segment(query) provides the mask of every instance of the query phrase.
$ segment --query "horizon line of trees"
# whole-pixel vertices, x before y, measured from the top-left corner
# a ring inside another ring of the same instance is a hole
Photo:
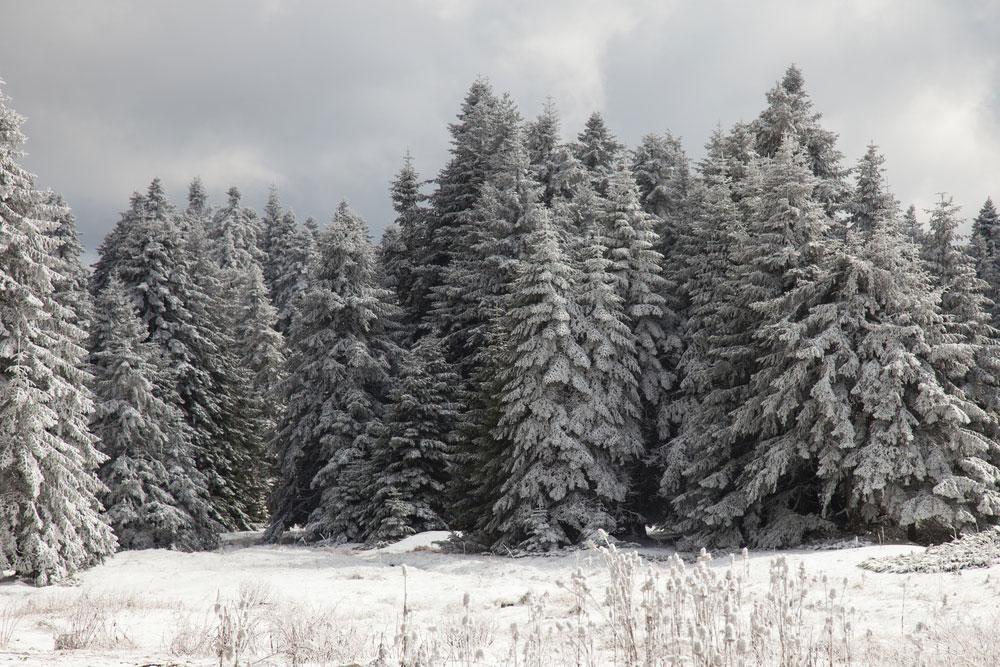
[[[801,72],[793,65],[767,94],[767,106],[755,120],[712,133],[703,159],[693,165],[669,131],[626,150],[595,112],[573,142],[563,141],[554,104],[530,122],[485,80],[473,82],[450,129],[451,155],[428,194],[409,154],[389,189],[396,217],[375,246],[364,221],[343,201],[326,227],[297,221],[273,190],[261,214],[243,205],[237,188],[215,209],[199,179],[192,181],[184,210],[171,204],[158,178],[133,198],[102,244],[93,271],[84,269],[73,217],[60,197],[37,189],[20,165],[21,119],[0,96],[0,568],[47,584],[100,561],[117,548],[211,549],[220,532],[266,526],[265,539],[276,541],[295,526],[306,539],[377,543],[432,529],[462,530],[466,543],[502,553],[547,550],[584,542],[601,530],[622,539],[641,537],[651,525],[686,548],[785,547],[846,532],[879,531],[929,541],[996,523],[1000,513],[999,380],[1000,215],[987,199],[964,242],[958,208],[944,195],[921,225],[913,205],[904,212],[886,185],[883,158],[874,144],[850,169],[808,97]]]

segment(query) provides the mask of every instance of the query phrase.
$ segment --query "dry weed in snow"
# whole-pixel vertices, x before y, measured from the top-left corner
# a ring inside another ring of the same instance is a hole
[[[55,650],[104,649],[132,648],[134,644],[120,625],[112,608],[105,599],[84,594],[78,597],[68,613],[68,627],[55,637]]]
[[[12,603],[8,603],[0,606],[0,649],[7,648],[10,644],[12,637],[20,622],[23,614],[19,605]]]

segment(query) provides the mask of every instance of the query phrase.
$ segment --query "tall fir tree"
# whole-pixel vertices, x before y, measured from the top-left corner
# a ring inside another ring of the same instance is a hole
[[[100,562],[114,551],[116,543],[97,496],[104,490],[95,473],[103,460],[85,423],[93,404],[84,386],[87,375],[80,366],[84,334],[73,321],[78,315],[55,292],[71,278],[59,271],[66,268],[66,259],[58,257],[57,219],[66,215],[66,209],[49,206],[47,195],[35,189],[34,178],[19,165],[23,147],[22,119],[9,105],[8,98],[0,92],[0,313],[0,438],[0,567],[43,585],[64,580],[81,569]],[[75,413],[68,417],[57,412],[72,405]]]
[[[189,304],[193,319],[217,351],[215,356],[201,361],[202,368],[210,373],[218,407],[216,422],[221,434],[218,456],[228,473],[226,486],[213,491],[213,497],[224,510],[223,518],[227,527],[255,527],[265,520],[269,462],[265,442],[269,436],[270,416],[280,409],[280,401],[261,401],[269,385],[257,385],[255,380],[281,375],[273,366],[275,359],[256,355],[281,355],[274,348],[282,343],[274,329],[266,302],[259,264],[244,254],[248,261],[244,269],[234,262],[227,270],[215,262],[217,245],[211,242],[203,229],[193,229],[188,233],[184,249],[185,262],[189,267],[193,287]]]
[[[431,209],[428,213],[424,245],[421,253],[414,260],[423,279],[412,297],[415,304],[423,304],[430,308],[434,300],[434,294],[444,283],[443,272],[455,257],[461,257],[465,248],[463,233],[468,230],[473,210],[479,197],[479,189],[491,174],[490,164],[495,146],[513,131],[519,120],[513,103],[508,96],[498,97],[487,81],[480,79],[472,84],[464,99],[457,121],[449,126],[451,138],[450,160],[435,179],[437,187],[430,199]],[[427,328],[434,330],[438,325],[428,312],[420,312],[420,317],[425,320]]]
[[[86,332],[89,328],[89,323],[92,312],[92,305],[88,287],[89,275],[82,262],[84,252],[77,229],[75,218],[61,195],[49,193],[47,197],[47,203],[54,215],[56,226],[49,233],[55,244],[51,254],[60,267],[60,277],[54,284],[56,296],[60,303],[70,309],[72,323]]]
[[[290,332],[289,376],[284,385],[287,408],[279,420],[276,438],[280,479],[272,497],[269,537],[276,540],[291,525],[304,525],[312,539],[358,540],[364,537],[367,503],[374,473],[370,461],[372,442],[382,415],[389,385],[399,354],[388,329],[397,315],[386,291],[377,284],[373,251],[364,222],[343,202],[320,238],[319,254],[309,286],[302,296]]]
[[[992,304],[988,307],[993,327],[1000,326],[1000,270],[1000,217],[991,198],[987,198],[973,222],[970,249],[975,262],[976,272],[979,278],[986,283],[986,295]]]
[[[762,543],[785,540],[826,525],[813,520],[813,507],[799,513],[801,499],[810,502],[811,479],[788,431],[802,405],[800,384],[770,384],[786,362],[793,362],[796,338],[780,338],[781,329],[801,319],[818,297],[826,251],[828,220],[813,195],[816,181],[795,141],[789,140],[763,171],[763,189],[745,235],[733,220],[734,209],[718,196],[726,190],[725,167],[717,163],[700,207],[698,229],[704,234],[708,225],[719,224],[728,229],[729,244],[738,243],[726,257],[704,257],[717,266],[729,266],[720,282],[693,290],[696,305],[691,325],[693,350],[684,363],[686,393],[704,401],[703,413],[685,422],[665,453],[667,465],[663,481],[663,491],[676,494],[671,501],[674,519],[687,538],[721,546],[736,546],[757,539]],[[789,390],[786,396],[771,397],[771,391]]]
[[[594,445],[587,430],[589,424],[578,416],[576,406],[591,402],[590,361],[573,334],[570,323],[576,307],[572,294],[578,277],[559,246],[558,237],[545,218],[528,243],[532,254],[520,266],[504,316],[508,335],[504,353],[505,373],[496,438],[505,444],[500,459],[503,471],[486,534],[494,549],[544,550],[585,540],[599,529],[615,530],[614,510],[625,498],[627,482],[607,442]]]
[[[456,443],[458,424],[463,406],[461,385],[458,375],[446,360],[443,344],[432,336],[425,336],[404,354],[398,374],[388,395],[385,413],[376,438],[372,455],[375,474],[371,491],[371,508],[366,531],[370,541],[396,540],[416,532],[442,529],[448,526],[447,486]]]
[[[641,393],[644,401],[655,408],[662,406],[664,394],[672,388],[675,380],[671,373],[671,366],[665,364],[670,357],[679,353],[680,341],[677,335],[679,328],[675,313],[668,312],[663,294],[664,282],[661,269],[662,256],[656,249],[657,238],[650,216],[643,211],[638,200],[638,190],[630,170],[622,163],[610,179],[607,210],[604,221],[607,252],[615,289],[622,301],[627,320],[632,329],[638,355]]]
[[[664,294],[666,285],[662,273],[662,256],[656,249],[658,236],[653,228],[653,217],[643,211],[638,198],[638,189],[628,166],[620,162],[609,181],[607,207],[603,222],[609,269],[615,291],[621,300],[627,324],[630,328],[636,355],[642,416],[641,423],[642,444],[632,474],[632,482],[638,491],[630,496],[632,504],[629,509],[634,519],[633,531],[642,533],[643,521],[651,521],[657,498],[655,491],[659,474],[648,462],[647,455],[654,453],[670,430],[674,415],[671,409],[670,395],[677,385],[676,368],[682,348],[680,334],[681,322],[676,313],[668,307]]]
[[[533,121],[526,125],[524,133],[524,143],[533,178],[542,188],[540,199],[547,206],[551,206],[556,193],[557,185],[556,175],[559,167],[560,157],[560,118],[554,103],[550,97],[544,105],[542,113]]]
[[[263,245],[261,239],[266,235],[258,230],[256,217],[250,209],[242,206],[240,192],[230,187],[228,204],[214,215],[209,235],[211,256],[217,267],[217,272],[206,266],[198,275],[205,281],[217,273],[212,286],[205,285],[204,293],[219,296],[212,310],[217,316],[217,328],[220,333],[219,346],[225,352],[229,374],[225,383],[227,397],[235,408],[227,416],[239,438],[236,449],[245,464],[234,470],[234,480],[247,500],[244,511],[254,522],[263,519],[269,463],[266,445],[273,435],[274,421],[281,410],[281,402],[269,399],[281,378],[284,360],[284,340],[276,329],[277,314],[270,302],[262,266],[271,258],[261,247],[280,247],[280,238],[274,235]],[[270,221],[282,214],[273,191],[266,213]]]
[[[123,549],[161,548],[195,550],[214,548],[218,543],[219,526],[215,521],[209,497],[207,480],[196,467],[191,448],[191,430],[185,422],[173,381],[157,347],[148,341],[146,329],[135,313],[123,283],[113,278],[98,298],[95,327],[102,346],[91,353],[97,407],[93,417],[93,430],[107,459],[101,468],[100,475],[107,488],[103,497],[111,524]]]
[[[855,191],[850,201],[846,207],[850,216],[849,221],[850,227],[860,233],[871,232],[876,222],[888,219],[895,220],[898,203],[890,193],[883,187],[885,159],[874,144],[869,144],[865,154],[859,162],[855,175],[856,179]]]
[[[225,529],[249,529],[261,513],[260,489],[253,473],[252,455],[244,438],[246,431],[242,413],[237,407],[246,381],[233,354],[234,347],[227,326],[231,307],[224,303],[225,296],[218,270],[210,257],[212,247],[205,241],[205,229],[181,218],[166,197],[159,179],[154,180],[143,197],[133,197],[131,209],[123,215],[121,227],[112,232],[114,243],[101,245],[109,254],[103,258],[101,280],[92,280],[92,289],[108,281],[103,277],[117,274],[124,283],[153,342],[160,346],[175,369],[177,386],[187,422],[192,429],[195,459],[208,478],[213,505]],[[95,350],[101,341],[91,340]]]
[[[284,406],[278,398],[285,372],[286,346],[284,337],[276,330],[277,312],[270,302],[262,271],[258,264],[251,264],[239,278],[239,286],[233,333],[239,365],[247,376],[247,410],[252,419],[248,424],[256,441],[251,446],[257,474],[264,476],[266,471],[262,460],[266,458],[267,442],[272,438],[274,425]]]
[[[284,211],[281,205],[277,188],[272,185],[260,221],[260,237],[257,242],[260,254],[260,261],[266,285],[270,286],[273,281],[276,271],[275,254],[274,250],[277,238],[285,233],[283,226]]]
[[[688,159],[679,140],[668,132],[663,135],[648,134],[643,137],[639,145],[632,153],[631,167],[639,190],[640,203],[647,212],[656,216],[665,221],[674,220],[683,214],[690,178]]]
[[[311,216],[304,221],[303,226],[309,233],[312,237],[314,244],[318,243],[320,232],[321,231],[318,222]]]
[[[429,282],[435,271],[421,264],[421,257],[427,242],[427,229],[426,210],[420,205],[424,198],[420,191],[419,176],[414,167],[411,155],[407,152],[402,166],[390,186],[390,194],[396,217],[393,225],[384,233],[380,260],[387,278],[387,285],[395,294],[402,313],[401,325],[405,328],[411,330],[410,337],[416,337],[421,331],[423,317],[431,309]]]
[[[86,338],[92,315],[92,305],[87,287],[88,277],[81,260],[83,249],[77,233],[75,218],[60,195],[48,193],[46,203],[48,212],[55,225],[48,233],[53,243],[50,253],[54,272],[52,276],[53,300],[59,311],[50,320],[52,348],[60,358],[60,364],[55,370],[61,380],[74,389],[59,392],[54,398],[53,407],[57,420],[53,430],[57,436],[83,451],[95,443],[88,425],[93,407],[89,375],[86,368]]]
[[[800,69],[793,64],[787,68],[783,77],[767,94],[768,106],[749,127],[755,138],[755,149],[757,154],[763,157],[775,157],[787,135],[792,137],[804,152],[810,169],[817,178],[815,196],[832,216],[837,211],[849,193],[849,188],[845,179],[846,173],[841,164],[843,157],[836,146],[837,134],[822,127],[820,123],[823,114],[813,111],[813,103],[805,89],[804,77]]]
[[[592,237],[583,255],[579,284],[574,288],[576,309],[571,314],[571,328],[589,361],[587,400],[575,406],[573,419],[582,423],[586,441],[591,449],[608,451],[612,461],[624,474],[646,455],[642,431],[642,411],[639,392],[640,370],[635,338],[624,310],[622,297],[615,290],[611,266],[599,237]],[[632,498],[630,502],[617,506],[616,527],[641,530],[649,516],[645,514],[647,498]],[[634,480],[629,491],[640,492]]]
[[[213,257],[223,270],[234,269],[240,270],[248,266],[253,262],[260,262],[261,258],[256,217],[250,209],[242,206],[240,191],[232,186],[228,191],[228,200],[227,205],[218,210],[213,218],[209,227],[209,237],[213,244]]]
[[[277,318],[274,328],[287,336],[296,311],[299,299],[308,286],[310,268],[316,257],[316,244],[314,236],[306,227],[297,225],[294,216],[291,212],[284,212],[281,226],[282,232],[274,238],[272,243],[273,265],[274,272],[269,287]]]
[[[997,416],[1000,404],[1000,332],[993,326],[990,311],[995,305],[988,297],[989,284],[978,277],[974,260],[968,245],[960,245],[961,237],[957,234],[960,224],[959,211],[950,198],[942,198],[931,213],[928,232],[924,240],[924,258],[933,282],[941,291],[941,309],[946,319],[947,331],[971,353],[971,358],[954,354],[952,367],[946,371],[971,400],[986,411],[982,414],[968,415],[975,428],[992,437],[997,436]],[[941,360],[949,359],[949,355],[941,354]]]
[[[921,248],[923,243],[925,230],[917,217],[915,205],[911,204],[907,209],[902,218],[901,225],[905,235],[917,249]]]
[[[442,273],[443,284],[434,291],[435,300],[431,313],[438,334],[447,346],[450,361],[455,364],[464,378],[469,378],[486,341],[492,322],[502,309],[516,265],[524,255],[528,236],[538,224],[541,207],[538,201],[539,187],[532,177],[520,133],[516,131],[493,154],[492,176],[481,186],[479,198],[467,219],[463,235],[466,249],[460,256],[456,256]]]
[[[212,213],[211,208],[208,203],[208,194],[200,177],[194,177],[189,185],[187,198],[188,204],[185,213],[189,218],[194,220],[207,218]]]
[[[91,301],[105,289],[113,277],[117,275],[119,266],[128,258],[127,253],[137,249],[132,240],[136,233],[135,228],[141,225],[145,212],[145,197],[136,190],[130,197],[128,208],[121,213],[117,222],[98,247],[98,258],[90,275],[89,287]]]
[[[739,437],[755,442],[745,458],[746,466],[737,479],[738,491],[727,498],[731,507],[741,514],[739,520],[748,539],[763,546],[781,546],[798,543],[808,535],[824,534],[833,527],[824,517],[817,487],[816,462],[809,449],[815,437],[833,441],[850,436],[851,412],[842,399],[848,389],[841,376],[841,367],[852,360],[853,347],[836,329],[837,321],[826,304],[830,257],[837,247],[828,238],[832,222],[815,196],[817,179],[810,170],[808,153],[790,135],[764,171],[764,194],[750,229],[751,244],[747,249],[752,306],[756,319],[753,348],[755,359],[747,398],[734,415],[733,427]]]
[[[689,258],[693,279],[689,285],[690,307],[686,328],[688,343],[677,367],[681,382],[673,403],[685,413],[674,436],[656,452],[663,471],[659,492],[668,502],[660,527],[674,535],[686,535],[699,546],[715,541],[738,544],[742,539],[730,529],[715,534],[728,518],[715,503],[729,487],[742,465],[738,454],[745,443],[730,430],[731,416],[746,398],[752,361],[749,340],[754,315],[743,297],[744,268],[742,254],[749,237],[740,211],[737,206],[725,151],[713,151],[711,140],[707,157],[700,167],[700,179],[693,185],[691,213],[697,251]]]
[[[596,192],[602,195],[607,193],[608,183],[615,165],[624,147],[613,134],[606,125],[602,115],[595,111],[588,118],[583,129],[578,135],[574,150],[577,158],[590,174],[592,186]]]
[[[852,338],[856,359],[842,371],[851,374],[852,430],[818,449],[824,500],[852,531],[878,526],[909,529],[912,539],[940,539],[978,524],[995,523],[998,509],[996,456],[988,439],[982,436],[983,412],[948,376],[975,356],[974,348],[953,340],[939,306],[940,293],[931,282],[908,235],[887,212],[876,219],[872,232],[852,234],[847,249],[838,260],[835,285],[838,327]]]
[[[638,188],[639,200],[643,210],[652,215],[657,239],[656,250],[663,256],[662,267],[666,285],[663,292],[668,308],[678,316],[674,324],[679,325],[685,320],[688,303],[687,286],[694,278],[689,272],[687,259],[696,252],[690,218],[689,203],[690,177],[688,159],[679,141],[668,132],[662,136],[647,134],[632,155],[632,168]],[[680,329],[670,332],[673,336],[682,337]]]

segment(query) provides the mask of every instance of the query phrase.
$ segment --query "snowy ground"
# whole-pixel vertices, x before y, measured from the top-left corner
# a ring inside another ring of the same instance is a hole
[[[251,593],[254,618],[245,622],[258,636],[252,653],[266,664],[289,663],[288,636],[325,634],[331,646],[322,662],[342,664],[376,655],[380,641],[393,645],[403,610],[404,568],[411,626],[431,627],[441,635],[475,635],[481,664],[506,664],[512,622],[526,628],[534,601],[545,597],[544,622],[570,617],[575,604],[569,591],[560,585],[579,567],[592,590],[600,592],[610,579],[601,555],[591,551],[522,559],[438,553],[429,545],[447,534],[428,532],[383,549],[360,551],[345,547],[259,546],[248,536],[238,536],[217,552],[188,554],[165,551],[124,552],[80,577],[77,586],[40,588],[12,582],[0,583],[0,642],[6,625],[11,638],[6,649],[0,648],[0,664],[49,665],[219,664],[209,637],[218,631],[219,615],[213,605],[236,599],[241,588]],[[885,649],[886,663],[902,665],[916,641],[938,643],[933,661],[952,654],[958,664],[981,664],[997,620],[1000,566],[951,574],[878,574],[856,567],[862,559],[917,551],[914,546],[871,546],[835,550],[782,552],[794,572],[802,562],[816,588],[836,589],[845,603],[857,642]],[[747,562],[737,561],[751,595],[762,595],[768,587],[774,553],[752,553]],[[669,549],[641,549],[641,554],[664,568]],[[721,572],[731,566],[724,556],[709,563]],[[856,664],[868,663],[858,652]],[[817,634],[822,623],[816,610]],[[462,605],[468,593],[469,612]]]

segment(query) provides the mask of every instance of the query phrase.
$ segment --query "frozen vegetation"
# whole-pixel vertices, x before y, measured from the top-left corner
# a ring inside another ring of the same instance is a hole
[[[418,534],[386,548],[359,550],[353,545],[322,547],[252,545],[248,535],[229,537],[218,552],[185,553],[156,550],[124,552],[79,577],[78,586],[38,588],[10,581],[0,586],[0,662],[28,665],[235,664],[534,665],[937,665],[946,660],[965,665],[990,665],[997,650],[995,597],[1000,593],[1000,567],[943,575],[874,574],[856,566],[867,559],[898,557],[924,551],[913,546],[868,546],[838,549],[702,555],[683,559],[665,548],[594,548],[514,559],[438,552],[433,542],[448,537],[446,532]]]
[[[484,78],[472,83],[451,126],[449,158],[433,181],[422,181],[409,155],[388,189],[397,217],[374,244],[366,222],[344,201],[326,224],[299,223],[274,190],[261,213],[247,206],[235,186],[216,207],[197,177],[179,208],[158,178],[133,195],[87,270],[69,206],[22,168],[23,120],[0,94],[0,572],[0,651],[17,663],[366,664],[654,665],[993,664],[1000,496],[1000,215],[987,199],[964,239],[960,209],[943,195],[923,224],[890,193],[882,155],[874,144],[849,168],[810,100],[801,71],[792,65],[768,93],[759,116],[711,135],[697,164],[669,132],[624,147],[597,112],[567,141],[553,103],[530,121]],[[611,545],[645,537],[647,528],[696,558],[687,561],[662,547],[631,552]],[[454,530],[462,534],[441,554],[431,543]],[[939,546],[869,546],[872,540]]]

